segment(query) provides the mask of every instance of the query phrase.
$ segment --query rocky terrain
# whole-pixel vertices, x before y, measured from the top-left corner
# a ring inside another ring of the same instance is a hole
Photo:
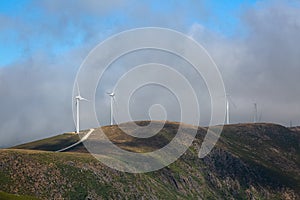
[[[89,154],[83,145],[79,145],[66,152],[53,152],[80,140],[77,135],[68,133],[7,149],[0,150],[0,199],[250,199],[300,199],[300,133],[276,124],[239,124],[225,126],[220,139],[211,153],[203,159],[196,157],[206,132],[205,128],[185,125],[184,130],[188,132],[192,129],[197,129],[197,135],[192,145],[181,158],[167,167],[157,171],[141,174],[134,174],[116,171],[102,164]],[[175,136],[179,123],[168,122],[158,134],[148,139],[136,138],[125,134],[116,126],[107,126],[102,129],[111,141],[125,150],[135,152],[150,152],[165,145]],[[127,130],[134,132],[135,130],[131,128],[132,123],[127,123]],[[144,125],[149,122],[135,122],[140,125]],[[82,135],[86,134],[83,130]]]

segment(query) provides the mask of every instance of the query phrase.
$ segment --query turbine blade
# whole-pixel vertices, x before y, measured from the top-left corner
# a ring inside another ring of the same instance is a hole
[[[262,111],[259,116],[259,117],[258,121],[261,122],[262,118]]]
[[[78,95],[79,97],[80,95],[80,91],[79,86],[77,80],[76,82],[77,89]]]
[[[114,105],[116,106],[116,103],[115,96],[112,96],[112,100]]]
[[[232,104],[234,108],[238,108],[237,107],[235,103],[232,99],[230,95],[228,95],[227,98],[230,104]]]
[[[91,101],[85,98],[80,99],[88,102],[89,102]]]

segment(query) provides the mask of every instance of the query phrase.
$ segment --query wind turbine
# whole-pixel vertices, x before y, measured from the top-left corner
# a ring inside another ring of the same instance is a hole
[[[230,104],[232,104],[235,108],[236,106],[231,97],[230,94],[226,93],[225,97],[226,99],[226,124],[230,124]]]
[[[257,123],[258,111],[257,107],[257,103],[255,101],[254,106],[254,123]]]
[[[80,119],[80,101],[88,101],[87,99],[83,98],[80,94],[80,90],[78,84],[79,83],[76,83],[77,87],[77,91],[78,93],[76,97],[75,95],[76,105],[76,133],[78,134],[80,130],[80,121],[79,123]]]
[[[108,92],[106,93],[110,96],[111,100],[111,104],[110,115],[111,120],[110,121],[110,125],[113,125],[113,119],[114,121],[113,116],[113,103],[115,95],[115,93],[113,92]]]
[[[261,122],[262,120],[262,112],[261,110],[259,117],[258,118],[258,122]]]

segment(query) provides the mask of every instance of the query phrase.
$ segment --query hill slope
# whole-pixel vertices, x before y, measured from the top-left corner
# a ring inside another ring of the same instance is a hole
[[[196,128],[198,133],[191,147],[181,158],[169,166],[158,171],[142,174],[132,174],[120,172],[109,168],[99,162],[88,153],[82,144],[70,149],[69,152],[55,153],[48,150],[55,151],[72,143],[78,141],[79,137],[71,134],[65,134],[55,137],[22,145],[9,149],[0,151],[0,190],[9,193],[14,193],[33,196],[43,199],[83,199],[87,198],[94,199],[172,199],[300,199],[300,147],[300,135],[282,126],[271,124],[240,124],[226,126],[218,143],[211,153],[203,159],[198,159],[197,154],[206,132],[205,128],[185,126],[185,132]],[[167,122],[159,134],[147,139],[136,138],[125,134],[116,126],[107,126],[102,128],[105,133],[116,145],[126,150],[136,152],[149,152],[165,145],[175,136],[179,123]],[[135,132],[130,123],[125,124],[127,130]],[[144,125],[149,122],[136,122],[140,125]],[[96,134],[99,129],[95,129]]]

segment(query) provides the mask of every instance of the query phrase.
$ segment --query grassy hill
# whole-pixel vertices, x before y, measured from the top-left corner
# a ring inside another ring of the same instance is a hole
[[[133,174],[116,171],[107,167],[99,162],[89,154],[82,144],[75,147],[66,152],[52,152],[69,145],[79,140],[79,136],[72,134],[63,134],[50,138],[17,146],[10,149],[0,150],[0,190],[6,193],[33,196],[42,199],[172,199],[300,199],[300,134],[287,128],[273,124],[240,124],[225,126],[221,137],[213,151],[206,158],[198,159],[197,154],[206,133],[206,128],[184,125],[184,131],[197,130],[197,135],[192,145],[182,157],[169,166],[157,171],[143,174]],[[102,127],[105,133],[113,143],[128,151],[137,152],[150,152],[165,145],[175,136],[179,123],[168,122],[158,134],[150,138],[143,139],[130,136],[126,134],[117,126],[110,126]],[[128,131],[136,132],[131,123],[122,124]],[[143,125],[149,124],[145,120],[136,124]],[[98,142],[91,136],[90,141]],[[96,128],[95,135],[100,131]],[[160,122],[155,123],[160,127]]]

